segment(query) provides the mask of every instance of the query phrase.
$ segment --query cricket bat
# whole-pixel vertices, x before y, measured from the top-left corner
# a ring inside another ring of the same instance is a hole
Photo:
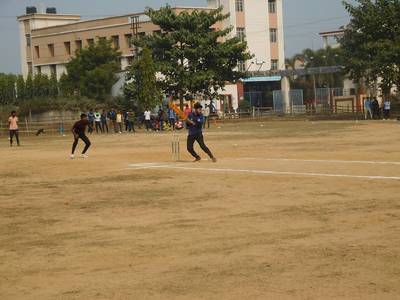
[[[176,104],[171,101],[169,103],[169,108],[171,108],[181,119],[185,121],[188,118],[185,113],[181,110],[180,109]]]

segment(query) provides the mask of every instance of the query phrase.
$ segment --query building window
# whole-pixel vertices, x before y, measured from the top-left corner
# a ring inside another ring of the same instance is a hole
[[[33,71],[32,62],[28,62],[28,73],[32,74]]]
[[[39,46],[35,46],[34,48],[35,50],[36,58],[40,58],[40,53]]]
[[[114,35],[116,36],[112,36],[112,44],[114,48],[114,49],[118,49],[120,48],[119,37],[118,35]]]
[[[50,68],[51,76],[57,77],[56,65],[50,65]]]
[[[132,44],[132,34],[125,34],[125,39],[126,45],[130,48]]]
[[[48,48],[50,56],[50,57],[54,57],[55,56],[54,49],[54,44],[48,44]]]
[[[94,45],[94,39],[87,39],[87,43],[89,47],[90,46]]]
[[[131,66],[133,62],[134,57],[132,56],[128,56],[127,59],[128,66]]]
[[[246,65],[244,61],[239,61],[238,64],[238,71],[241,72],[245,72],[246,70]]]
[[[69,42],[64,42],[65,51],[66,55],[71,55],[71,43]]]
[[[270,42],[272,43],[276,43],[277,41],[277,29],[270,29]]]
[[[241,42],[245,41],[245,28],[239,28],[238,26],[236,34],[239,39]]]
[[[276,13],[276,0],[268,0],[268,3],[269,13],[273,13],[272,14]]]
[[[30,34],[26,34],[26,43],[27,47],[30,47],[31,45],[31,35]]]
[[[80,51],[82,48],[82,41],[81,40],[77,40],[76,39],[75,44],[76,51]]]
[[[243,1],[245,0],[235,0],[235,7],[237,12],[243,12],[244,10],[244,5]]]
[[[271,62],[271,71],[275,71],[278,70],[278,60],[274,59],[272,59]]]

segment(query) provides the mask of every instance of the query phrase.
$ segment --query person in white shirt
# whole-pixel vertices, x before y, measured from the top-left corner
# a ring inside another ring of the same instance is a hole
[[[151,130],[152,126],[151,125],[151,112],[147,107],[144,113],[144,116],[145,124],[147,131]]]
[[[96,133],[99,133],[100,130],[103,134],[103,129],[101,123],[101,114],[96,108],[95,114],[94,112],[94,117]]]
[[[384,101],[384,119],[387,120],[391,117],[390,116],[391,102],[389,98],[386,98]]]

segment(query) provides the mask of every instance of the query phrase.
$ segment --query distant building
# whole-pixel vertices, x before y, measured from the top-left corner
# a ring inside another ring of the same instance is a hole
[[[341,29],[331,31],[321,32],[318,34],[322,37],[323,43],[323,48],[325,49],[329,47],[336,48],[340,47],[339,39],[343,37],[344,35],[345,29],[343,28],[339,28]]]
[[[19,23],[20,35],[21,69],[22,74],[26,78],[29,72],[36,74],[40,73],[49,75],[54,74],[59,78],[66,72],[66,64],[74,56],[75,51],[85,47],[97,40],[103,38],[111,39],[114,47],[122,53],[120,60],[122,73],[130,65],[133,58],[133,51],[130,41],[133,34],[132,25],[132,18],[139,17],[138,35],[148,35],[158,33],[161,29],[152,23],[144,13],[135,13],[91,20],[81,20],[80,15],[58,14],[54,8],[48,9],[46,13],[37,13],[35,9],[27,8],[27,13],[17,18]],[[232,35],[247,41],[249,50],[254,55],[254,59],[239,64],[239,68],[244,71],[263,71],[285,69],[282,0],[267,0],[263,1],[241,0],[208,0],[208,6],[200,8],[186,7],[177,7],[172,9],[177,13],[184,11],[203,10],[212,10],[222,5],[225,13],[230,12],[230,18],[222,24],[217,24],[222,28],[233,27]],[[225,91],[221,91],[221,95],[225,97],[224,109],[231,110],[237,108],[239,100],[243,99],[246,86],[252,82],[250,78],[245,84],[227,84]],[[116,86],[122,86],[120,81]],[[118,93],[118,88],[113,90]]]

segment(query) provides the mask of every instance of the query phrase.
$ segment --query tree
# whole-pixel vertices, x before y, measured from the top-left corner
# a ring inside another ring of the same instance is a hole
[[[140,57],[132,63],[126,78],[127,82],[124,89],[125,96],[130,99],[135,99],[139,109],[142,111],[147,107],[152,108],[161,103],[161,94],[157,84],[156,73],[156,68],[152,56],[151,50],[146,47],[141,51]]]
[[[11,74],[6,74],[0,73],[0,103],[3,104],[11,104],[15,103],[16,96],[15,85],[16,80],[16,76]]]
[[[345,66],[352,79],[359,82],[363,82],[370,87],[374,86],[379,81],[378,85],[385,92],[389,92],[393,85],[400,86],[400,28],[399,24],[400,16],[400,0],[356,0],[357,5],[353,5],[347,2],[343,2],[345,7],[351,16],[351,21],[345,32],[343,37],[340,41],[342,45],[345,59]]]
[[[16,84],[17,92],[17,98],[19,103],[24,101],[26,99],[26,95],[25,82],[23,76],[19,75],[17,78]]]
[[[103,99],[110,94],[112,86],[117,82],[116,72],[120,70],[119,58],[120,54],[118,51],[111,46],[111,41],[104,39],[100,39],[97,43],[91,44],[89,47],[76,52],[76,56],[66,65],[68,77],[69,85],[82,96],[86,96],[90,98]]]
[[[70,81],[66,73],[63,73],[60,78],[59,83],[59,91],[61,95],[65,96],[69,96],[73,95],[74,89],[73,83]]]
[[[52,73],[50,78],[49,85],[49,96],[53,98],[57,97],[58,95],[58,83],[57,78],[55,73]]]
[[[49,96],[50,85],[50,81],[47,75],[39,73],[40,74],[36,74],[33,79],[33,96],[36,97],[45,97]]]
[[[134,41],[135,45],[139,47],[146,47],[153,50],[153,56],[156,66],[156,70],[162,74],[158,82],[165,93],[179,99],[182,108],[184,97],[189,94],[201,94],[211,98],[216,97],[218,89],[223,89],[227,81],[235,82],[246,75],[241,72],[237,71],[238,62],[249,60],[251,56],[247,51],[247,44],[236,37],[230,39],[231,27],[222,30],[216,29],[216,25],[224,22],[230,15],[222,13],[222,8],[210,11],[195,10],[191,12],[186,11],[175,14],[169,5],[158,10],[147,9],[146,13],[155,25],[160,27],[161,33],[143,37]]]
[[[25,84],[25,93],[26,99],[31,99],[34,95],[33,81],[32,77],[32,73],[30,72],[29,71]]]

